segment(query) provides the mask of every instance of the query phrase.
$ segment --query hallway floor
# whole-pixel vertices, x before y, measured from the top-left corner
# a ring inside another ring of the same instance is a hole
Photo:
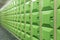
[[[17,40],[13,35],[6,30],[0,26],[0,40]]]

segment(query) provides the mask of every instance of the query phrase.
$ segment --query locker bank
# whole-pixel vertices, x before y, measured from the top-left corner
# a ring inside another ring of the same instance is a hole
[[[18,40],[60,40],[60,0],[5,0],[6,2],[2,4],[0,4],[1,5],[0,8],[0,23],[3,27],[5,29],[10,33],[15,36]]]

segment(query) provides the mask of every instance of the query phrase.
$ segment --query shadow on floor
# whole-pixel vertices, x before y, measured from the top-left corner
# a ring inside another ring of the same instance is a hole
[[[17,38],[16,38],[10,33],[2,27],[0,25],[0,40],[17,40]]]

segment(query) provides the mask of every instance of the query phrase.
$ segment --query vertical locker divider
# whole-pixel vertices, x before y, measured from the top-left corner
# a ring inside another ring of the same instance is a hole
[[[40,24],[39,28],[40,26],[40,31],[39,29],[40,33],[40,40],[42,40],[42,4],[43,6],[42,1],[44,0],[39,0],[39,14]]]
[[[15,1],[14,0],[12,1],[14,1],[13,4],[14,5],[15,5]],[[14,29],[15,27],[14,25],[16,24],[13,24]],[[13,11],[14,13],[15,15],[15,10]],[[13,20],[14,22],[14,17]],[[14,30],[14,31],[15,31],[16,30]]]
[[[13,5],[15,5],[15,1],[14,0]],[[13,24],[13,26],[15,29],[14,25],[16,24]],[[15,13],[15,9],[13,12]],[[14,21],[14,18],[13,19]],[[16,30],[14,30],[14,31],[15,31]]]
[[[25,39],[26,31],[26,3],[25,5],[26,1],[27,0],[24,0],[24,37]]]
[[[12,30],[12,33],[13,31],[10,27],[10,32]],[[13,0],[12,0],[12,4],[13,2]],[[11,5],[12,6],[15,4]]]
[[[14,23],[14,26],[15,29],[14,29],[17,34],[16,30],[17,26],[15,26],[16,25],[18,24]],[[16,12],[15,12],[17,9],[17,7],[14,11],[14,13],[13,15],[16,15],[18,13]],[[15,22],[15,18],[17,20],[15,17],[13,22]],[[15,4],[16,6],[16,2],[15,0]],[[16,36],[17,36],[17,35],[16,34]]]
[[[18,0],[16,0],[16,21],[15,22],[19,21],[18,20],[17,18],[17,14],[18,8],[17,10],[17,5],[18,1],[17,3]],[[16,29],[15,27],[17,35],[18,37],[18,30],[17,32],[18,26],[18,24],[16,23]]]
[[[30,36],[31,40],[33,40],[32,29],[32,8],[33,10],[32,6],[33,8],[32,1],[33,0],[30,0]]]
[[[15,32],[17,28],[17,24],[15,22],[16,27],[15,28]],[[15,5],[18,6],[16,4],[17,2],[15,0]],[[15,6],[16,9],[14,10],[17,11],[17,6],[16,8]],[[16,17],[17,15],[16,16],[17,12],[15,12]],[[15,18],[17,21],[17,17]],[[13,21],[17,22],[15,20]],[[16,31],[16,33],[17,33],[17,32]],[[16,34],[16,36],[17,36],[17,35]]]
[[[17,21],[16,22],[18,22],[18,14],[17,16],[18,12],[18,10],[17,3],[18,5],[18,0],[17,0],[16,7],[16,19]],[[16,23],[17,27],[16,25],[17,29],[17,37],[18,35],[18,24]]]
[[[22,24],[21,19],[22,21],[21,9],[21,0],[20,0],[20,32],[22,29],[21,30],[22,25],[21,24]],[[19,38],[22,40],[22,37]],[[21,35],[21,34],[20,33],[20,35]]]
[[[19,35],[20,31],[18,31],[18,36],[20,40],[20,35]],[[18,8],[18,12],[17,13],[20,11],[20,7]],[[18,0],[18,5],[20,3],[20,0]],[[20,25],[18,25],[18,27],[19,29],[18,30],[20,29],[19,27],[20,27]],[[17,18],[19,20],[19,18]],[[20,21],[18,21],[19,23]],[[20,14],[19,14],[20,15]],[[18,16],[18,15],[17,15]]]
[[[11,29],[10,29],[10,32],[11,32]],[[4,19],[7,20],[7,19]],[[11,27],[8,27],[11,28]],[[12,1],[13,2],[13,1]],[[12,6],[12,5],[11,6]],[[5,12],[5,11],[4,11]],[[9,12],[8,13],[9,13]],[[7,14],[7,13],[6,13]],[[10,26],[10,25],[9,25]],[[8,30],[8,29],[7,30]]]
[[[57,23],[56,25],[57,21],[56,22],[57,18],[56,20],[57,17],[56,15],[57,13],[57,0],[54,0],[54,40],[57,40]]]
[[[13,0],[11,1],[13,2]],[[15,4],[13,4],[13,5],[14,5]],[[11,6],[12,6],[12,5],[11,4]],[[13,26],[13,25],[12,24],[12,26]],[[13,30],[12,29],[12,31],[13,31]]]
[[[10,31],[14,32],[13,31],[13,28],[12,30],[10,26]],[[10,19],[9,21],[11,21]],[[13,3],[13,0],[12,1]],[[12,5],[11,4],[11,6],[12,6]]]
[[[18,20],[17,15],[18,8],[17,7],[18,0],[17,0],[16,5],[16,21],[15,22],[19,21]],[[18,37],[18,24],[16,22],[16,29],[15,27],[16,31]]]

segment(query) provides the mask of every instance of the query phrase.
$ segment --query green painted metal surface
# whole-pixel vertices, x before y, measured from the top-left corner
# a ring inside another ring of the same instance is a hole
[[[26,3],[25,4],[26,4],[26,8],[25,8],[26,10],[25,11],[26,11],[26,27],[25,26],[24,23],[25,23],[25,20],[24,20],[25,16],[24,16],[24,8],[25,6],[24,6],[24,0],[21,0],[21,4],[20,4],[20,0],[12,0],[12,2],[4,10],[0,11],[1,15],[0,15],[1,25],[3,25],[5,29],[6,28],[9,31],[14,34],[13,35],[15,35],[18,38],[18,40],[21,39],[21,40],[31,40],[31,35],[30,34],[31,29],[30,29],[30,24],[31,22],[30,22],[30,0],[26,0]],[[43,38],[43,40],[53,40],[54,37],[53,37],[54,36],[53,30],[55,30],[53,29],[54,28],[54,21],[53,20],[54,20],[54,5],[53,5],[54,4],[54,0],[43,0],[43,2],[42,2],[43,4],[42,5],[43,5],[43,9],[42,9],[42,38]],[[34,0],[32,4],[33,4],[33,7],[32,7],[33,9],[32,9],[32,34],[33,36],[32,37],[33,40],[39,40],[40,39],[40,32],[39,32],[40,30],[39,30],[40,27],[39,27],[40,24],[39,23],[40,22],[40,19],[39,19],[39,0],[35,0],[35,1]],[[60,40],[59,36],[60,37],[60,22],[59,21],[60,21],[60,18],[59,18],[60,17],[60,3],[59,2],[60,2],[60,0],[57,0],[57,40]],[[24,30],[26,28],[26,30]],[[20,14],[20,13],[22,13]],[[22,15],[20,16],[20,15]],[[20,21],[20,20],[22,20]],[[25,33],[26,32],[26,34]],[[21,11],[21,12],[20,11]],[[21,23],[20,23],[21,22]]]

